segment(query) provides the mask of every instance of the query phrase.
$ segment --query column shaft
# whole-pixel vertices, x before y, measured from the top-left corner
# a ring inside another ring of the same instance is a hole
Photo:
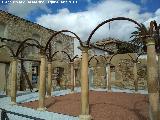
[[[51,96],[52,84],[52,62],[48,62],[48,83],[47,87],[48,85],[47,94],[49,96]]]
[[[133,75],[134,73],[134,80],[135,90],[137,93],[138,89],[138,85],[137,72],[137,64],[138,63],[134,62]]]
[[[108,64],[108,90],[111,90],[111,71],[110,64]]]
[[[157,67],[156,58],[155,45],[155,41],[152,39],[148,39],[147,42],[147,75],[148,91],[149,96],[150,110],[151,116],[150,116],[152,120],[158,120],[158,108],[159,100],[158,85],[158,80]]]
[[[16,99],[17,85],[17,59],[13,59],[12,64],[11,78],[11,100],[12,104],[16,104]]]
[[[46,83],[45,72],[46,72],[45,68],[46,68],[45,64],[46,60],[45,59],[45,55],[41,55],[41,59],[40,70],[40,76],[39,91],[39,108],[37,109],[42,110],[44,110],[45,106],[45,102],[44,104],[45,99],[45,95],[46,89],[45,91],[46,87]]]
[[[70,65],[71,69],[71,82],[72,86],[71,91],[74,91],[74,62],[72,62],[70,63],[71,67]]]
[[[89,115],[89,85],[88,81],[89,83],[88,78],[88,49],[84,49],[86,50],[82,50],[82,60],[81,75],[81,115]]]
[[[158,76],[159,88],[159,110],[160,108],[160,53],[158,53]]]

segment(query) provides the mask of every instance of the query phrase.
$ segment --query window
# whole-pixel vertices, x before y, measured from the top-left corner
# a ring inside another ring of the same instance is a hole
[[[62,42],[61,41],[57,41],[55,44],[56,51],[62,51],[63,49]]]
[[[31,38],[37,40],[41,45],[41,40],[40,35],[36,34],[35,32],[32,36],[33,37]],[[38,54],[39,52],[39,51],[36,47],[32,47],[31,53],[33,50],[33,54],[34,53]],[[30,43],[35,44],[37,44],[33,41]]]
[[[0,37],[6,37],[6,24],[5,23],[1,23],[0,21]]]
[[[37,83],[38,79],[38,66],[32,66],[32,84]]]
[[[62,59],[62,55],[61,51],[63,50],[63,46],[62,41],[56,41],[55,46],[56,51],[60,51],[59,52],[57,55],[58,59]]]
[[[41,44],[40,39],[40,35],[36,34],[33,34],[32,37],[33,39],[38,40]]]
[[[0,21],[0,37],[5,38],[6,38],[6,24],[5,23],[1,23]],[[0,40],[0,44],[1,46],[1,42]]]

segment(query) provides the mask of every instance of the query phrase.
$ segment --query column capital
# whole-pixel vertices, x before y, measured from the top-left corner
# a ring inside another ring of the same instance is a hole
[[[52,58],[51,57],[47,57],[47,59],[48,63],[52,63]],[[41,54],[41,56],[42,56],[42,55]]]
[[[52,64],[52,60],[51,62],[49,59],[48,64]]]
[[[41,48],[40,51],[40,55],[43,56],[46,54],[44,48]]]
[[[46,58],[45,54],[40,54],[40,58]]]
[[[74,64],[74,61],[71,61],[70,64]]]
[[[147,38],[146,41],[146,46],[153,45],[155,45],[155,39],[151,38]]]
[[[110,66],[111,63],[107,62],[109,63],[106,63],[106,66]]]
[[[83,52],[88,52],[89,49],[91,49],[87,46],[80,46],[79,49]]]
[[[18,61],[18,58],[17,57],[13,57],[13,61]]]
[[[134,64],[137,64],[139,62],[135,59],[132,60]]]

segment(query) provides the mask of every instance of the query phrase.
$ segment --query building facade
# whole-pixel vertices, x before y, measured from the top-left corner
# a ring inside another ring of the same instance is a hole
[[[13,50],[15,52],[20,44],[20,42],[24,41],[25,39],[30,38],[37,40],[43,47],[49,39],[56,31],[46,28],[40,25],[21,18],[13,15],[9,13],[2,11],[0,11],[0,35],[1,39],[0,42],[0,46],[2,45],[6,45],[10,46]],[[38,86],[33,84],[38,84],[40,59],[39,49],[33,46],[28,46],[19,57],[24,58],[23,63],[22,62],[22,60],[18,60],[18,72],[17,76],[18,80],[18,89],[23,88],[23,89],[28,87],[27,82],[23,79],[21,74],[22,70],[22,63],[24,65],[25,69],[30,81],[33,86]],[[11,67],[12,55],[9,50],[5,47],[1,48],[0,49],[0,71],[2,74],[0,77],[0,82],[3,84],[0,84],[0,90],[3,91],[9,89],[10,85],[10,77]],[[61,52],[58,52],[53,59],[53,79],[56,80],[60,80],[63,84],[63,81],[67,81],[67,84],[70,84],[69,79],[65,80],[64,75],[71,73],[67,70],[70,70],[69,61],[66,55]],[[58,34],[57,36],[53,38],[51,45],[53,54],[56,51],[65,51],[72,57],[73,57],[74,51],[74,38],[68,35],[62,34]],[[35,44],[35,42],[33,41],[28,41],[27,43]],[[2,38],[6,38],[8,40],[2,40]],[[61,75],[58,73],[62,73]],[[33,61],[28,61],[31,60]]]

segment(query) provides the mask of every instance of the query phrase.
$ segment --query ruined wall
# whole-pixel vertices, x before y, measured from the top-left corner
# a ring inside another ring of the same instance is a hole
[[[133,59],[136,59],[137,55],[136,54],[132,54],[130,52],[128,56],[128,54],[121,54],[115,55],[112,59],[111,63],[115,66],[115,82],[116,80],[119,81],[123,81],[115,85],[118,85],[120,87],[134,89],[134,79],[133,68],[134,66]],[[138,84],[139,88],[141,89],[145,89],[147,87],[146,72],[147,71],[146,64],[146,59],[139,59],[137,65]]]
[[[123,88],[127,88],[134,89],[134,84],[133,67],[133,59],[136,59],[136,54],[131,53],[127,54],[118,54],[114,56],[112,55],[105,56],[106,60],[101,56],[97,56],[90,61],[89,67],[93,68],[93,85],[95,88],[102,87],[100,88],[105,88],[107,85],[108,69],[107,63],[110,61],[111,69],[111,80],[112,86],[117,86]],[[138,81],[139,89],[144,89],[147,87],[146,74],[147,69],[146,68],[146,59],[139,59],[139,61],[137,64],[137,69]],[[100,62],[98,63],[97,64],[97,59]],[[111,62],[110,60],[111,59]]]

